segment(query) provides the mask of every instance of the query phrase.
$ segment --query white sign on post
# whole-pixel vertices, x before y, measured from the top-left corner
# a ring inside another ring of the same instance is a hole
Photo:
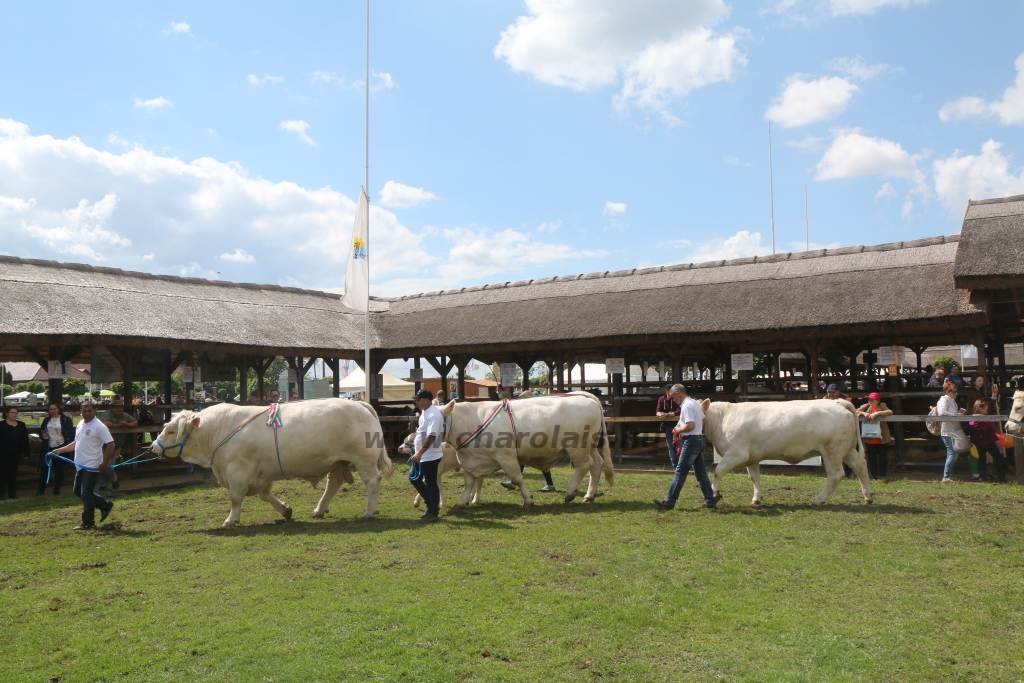
[[[617,358],[606,358],[605,362],[606,374],[625,374],[625,367],[624,358],[619,357]]]
[[[895,350],[894,347],[884,346],[879,348],[875,351],[876,357],[876,365],[886,366],[897,363]]]
[[[201,376],[201,370],[199,366],[189,366],[187,365],[182,367],[182,379],[183,383],[201,384],[202,381]]]
[[[978,359],[978,354],[977,347],[973,345],[963,345],[960,347],[961,351],[961,358],[965,360],[968,359]]]
[[[501,384],[505,387],[511,387],[515,385],[517,380],[518,366],[514,363],[500,363]]]
[[[410,380],[414,382],[422,382],[423,378],[423,368],[410,368]]]
[[[731,355],[731,365],[733,371],[754,371],[754,353],[735,353]]]

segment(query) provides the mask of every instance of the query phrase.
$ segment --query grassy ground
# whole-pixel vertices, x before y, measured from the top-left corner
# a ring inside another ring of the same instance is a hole
[[[765,476],[766,508],[749,508],[750,484],[743,475],[729,476],[720,512],[701,510],[694,482],[688,482],[677,510],[659,514],[650,503],[668,486],[668,476],[620,473],[617,484],[593,505],[562,504],[560,494],[537,494],[537,508],[524,513],[515,496],[488,480],[482,506],[422,527],[411,504],[412,492],[401,472],[385,485],[380,518],[357,520],[365,501],[360,485],[340,496],[327,520],[309,519],[318,492],[292,481],[279,487],[298,519],[283,524],[263,501],[247,499],[240,529],[217,529],[228,509],[225,491],[211,487],[122,496],[104,531],[72,532],[79,510],[73,499],[53,497],[0,503],[0,641],[0,681],[301,681],[372,680],[445,681],[631,680],[1020,680],[1024,675],[1018,644],[1024,640],[1023,488],[1015,486],[897,482],[877,485],[877,505],[864,506],[853,480],[843,482],[829,507],[807,505],[822,483],[816,476]],[[453,499],[462,484],[448,479],[446,488]],[[555,470],[556,483],[564,483],[569,471]]]

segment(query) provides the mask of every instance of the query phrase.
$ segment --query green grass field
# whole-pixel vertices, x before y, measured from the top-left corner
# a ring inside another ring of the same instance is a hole
[[[854,480],[843,481],[828,507],[808,505],[823,482],[816,476],[765,476],[766,507],[749,508],[750,487],[745,475],[730,475],[720,511],[701,510],[695,482],[689,481],[676,511],[658,513],[649,502],[663,495],[668,476],[619,473],[616,485],[592,505],[561,503],[561,495],[537,493],[537,507],[527,512],[491,478],[485,485],[482,506],[423,527],[411,505],[412,493],[401,469],[385,486],[379,519],[356,520],[365,503],[361,486],[339,495],[327,520],[309,519],[319,492],[291,481],[278,488],[296,511],[296,522],[280,523],[267,503],[247,498],[240,529],[219,530],[229,505],[224,490],[208,487],[121,496],[103,531],[72,532],[81,508],[69,497],[0,502],[0,580],[2,643],[0,681],[276,681],[811,680],[1019,680],[1024,678],[1024,597],[1023,488],[1010,485],[897,482],[878,484],[875,506],[864,506]],[[451,500],[461,488],[461,480],[448,479],[445,486]],[[555,469],[556,484],[564,484],[569,470]]]

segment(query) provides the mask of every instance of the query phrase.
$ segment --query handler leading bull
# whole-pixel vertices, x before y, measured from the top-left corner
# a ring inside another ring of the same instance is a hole
[[[575,470],[566,487],[565,501],[573,500],[583,475],[589,472],[590,476],[585,502],[593,502],[602,470],[609,485],[613,483],[612,461],[601,405],[596,397],[587,393],[572,393],[516,401],[450,402],[441,409],[446,421],[445,441],[456,448],[465,479],[465,490],[457,506],[465,506],[479,488],[480,478],[500,470],[520,489],[525,506],[532,505],[532,497],[521,474],[520,465],[547,470],[565,456]]]
[[[243,497],[256,494],[268,502],[286,519],[291,519],[292,509],[271,493],[273,481],[283,479],[304,479],[315,485],[326,474],[327,485],[313,513],[313,517],[321,517],[328,512],[330,502],[342,484],[353,482],[350,466],[355,465],[366,487],[368,499],[365,518],[377,513],[380,475],[391,476],[394,467],[385,451],[381,426],[375,410],[366,403],[334,398],[273,405],[267,408],[226,404],[212,406],[200,412],[183,411],[173,416],[151,447],[156,454],[166,457],[180,456],[182,460],[209,468],[222,486],[228,489],[231,500],[231,510],[223,526],[238,525]]]

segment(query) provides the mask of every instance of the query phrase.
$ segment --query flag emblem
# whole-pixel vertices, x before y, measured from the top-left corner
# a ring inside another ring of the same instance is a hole
[[[365,259],[367,255],[367,249],[365,241],[360,236],[356,236],[353,241],[353,254],[352,252],[353,259],[358,260]]]

